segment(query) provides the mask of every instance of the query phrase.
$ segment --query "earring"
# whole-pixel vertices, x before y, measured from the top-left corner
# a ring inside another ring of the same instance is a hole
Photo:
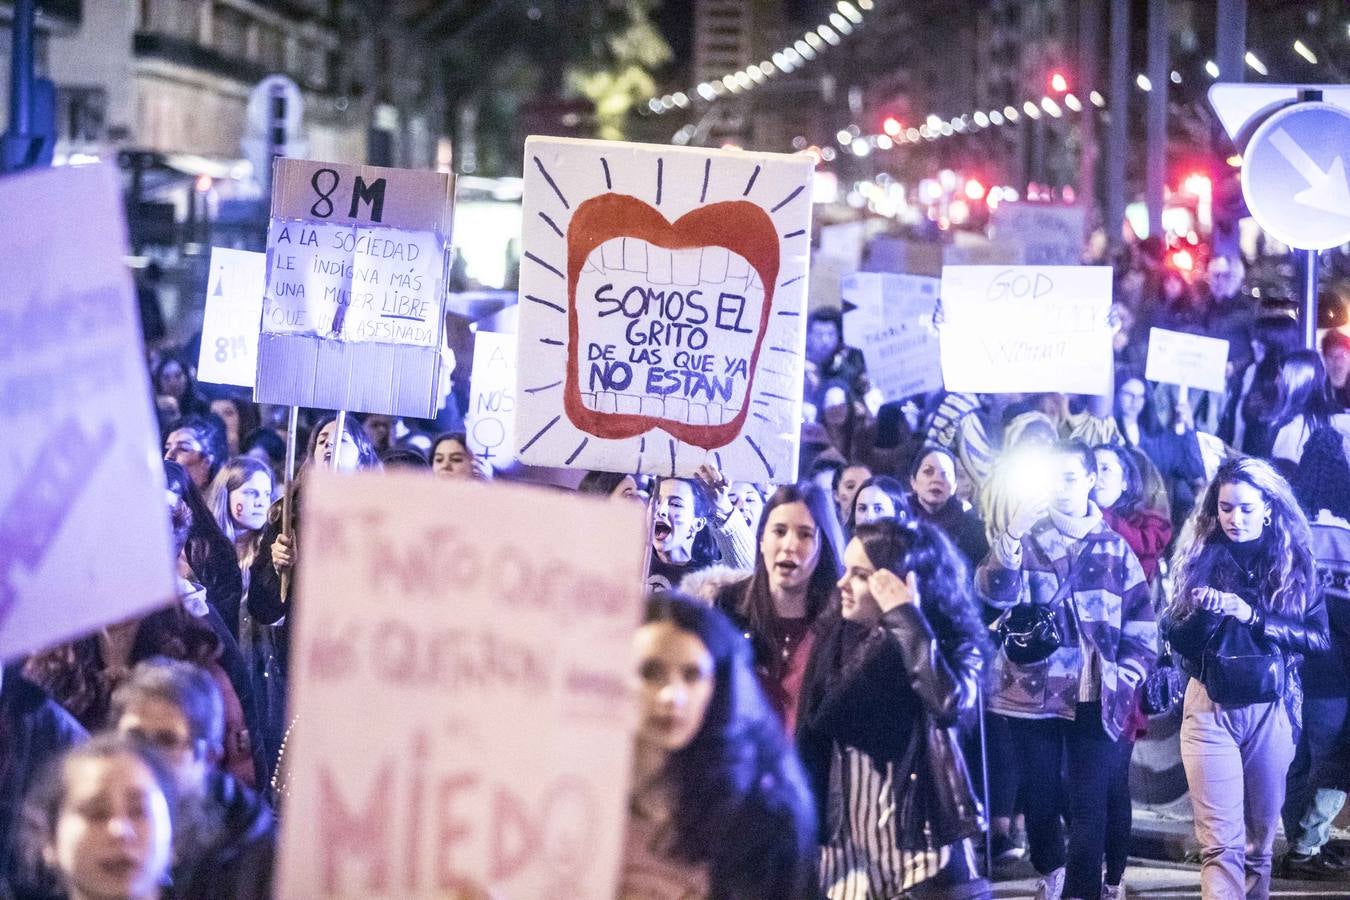
[[[1265,515],[1263,520],[1265,527],[1270,527],[1272,523],[1272,513],[1269,509]]]

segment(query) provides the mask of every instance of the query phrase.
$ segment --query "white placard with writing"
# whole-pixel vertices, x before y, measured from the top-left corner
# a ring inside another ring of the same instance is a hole
[[[1063,266],[949,266],[943,268],[940,337],[943,380],[948,391],[999,393],[1052,391],[1102,396],[1110,392],[1112,360],[1111,329],[1108,319],[1112,290],[1110,267]]]
[[[266,279],[266,253],[212,247],[197,377],[201,382],[249,387],[255,384],[258,337]]]
[[[1227,385],[1228,340],[1168,330],[1155,327],[1151,328],[1145,376],[1147,380],[1178,385],[1216,392],[1223,392]]]
[[[271,334],[304,334],[345,341],[365,341],[434,347],[439,339],[444,248],[440,237],[432,232],[357,225],[274,221],[269,231],[268,250],[271,260],[263,329]]]
[[[533,137],[526,141],[519,328],[518,459],[528,464],[685,476],[707,462],[734,479],[775,482],[795,480],[799,447],[811,217],[811,160],[798,156]]]
[[[474,355],[471,375],[469,408],[465,417],[466,434],[470,449],[477,456],[495,465],[501,465],[511,459],[515,442],[516,336],[480,330],[475,333]]]
[[[0,660],[6,660],[138,615],[176,600],[158,429],[152,411],[136,300],[123,259],[127,243],[117,169],[101,165],[43,170],[0,178],[0,242],[6,257],[0,268],[0,433],[5,435],[5,462],[0,467]]]
[[[639,618],[643,520],[641,507],[505,484],[457,482],[399,473],[339,475],[317,470],[305,496],[306,551],[299,566],[290,703],[297,722],[288,745],[291,787],[283,823],[279,898],[561,897],[606,900],[614,896],[627,817],[628,776],[636,708],[631,692],[632,634]]]
[[[1081,262],[1085,240],[1085,209],[1079,206],[1019,201],[1000,203],[991,214],[991,231],[995,242],[1020,244],[1022,248],[1022,261],[1030,265],[1049,265],[1062,266],[1077,265]]]
[[[886,401],[900,401],[913,395],[943,389],[938,333],[933,324],[940,283],[936,278],[886,273],[858,273],[842,279],[842,298],[856,307],[844,314],[844,342],[863,351],[871,385],[879,390]]]

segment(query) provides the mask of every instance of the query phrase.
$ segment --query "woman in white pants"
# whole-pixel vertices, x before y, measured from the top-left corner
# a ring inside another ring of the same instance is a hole
[[[1309,526],[1286,481],[1266,462],[1253,458],[1238,458],[1223,464],[1187,523],[1174,556],[1174,596],[1162,622],[1162,632],[1192,678],[1184,699],[1181,748],[1202,855],[1201,885],[1204,898],[1260,900],[1269,896],[1271,855],[1301,712],[1300,664],[1304,655],[1328,651],[1328,624],[1311,557]]]

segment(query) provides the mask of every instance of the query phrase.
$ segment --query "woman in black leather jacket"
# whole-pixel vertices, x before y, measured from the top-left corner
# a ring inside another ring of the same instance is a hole
[[[1329,651],[1328,618],[1316,579],[1309,526],[1286,481],[1264,460],[1240,457],[1222,465],[1186,525],[1174,555],[1173,601],[1162,619],[1162,633],[1192,678],[1184,699],[1181,745],[1202,859],[1201,882],[1204,897],[1266,897],[1269,890],[1272,849],[1301,714],[1300,665],[1304,656]]]
[[[988,897],[989,886],[975,875],[970,839],[982,832],[984,821],[953,728],[975,706],[988,640],[970,593],[966,567],[949,539],[931,523],[883,521],[860,527],[846,550],[839,612],[828,612],[808,666],[799,715],[798,747],[815,791],[821,828],[820,887],[831,899],[905,896]]]

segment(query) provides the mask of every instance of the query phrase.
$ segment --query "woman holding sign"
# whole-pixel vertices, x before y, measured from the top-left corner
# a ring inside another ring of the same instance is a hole
[[[835,511],[828,495],[816,485],[782,486],[770,498],[761,517],[753,575],[721,590],[715,605],[730,615],[751,640],[762,685],[791,733],[795,731],[798,698],[814,638],[815,622],[831,603],[835,582],[841,573],[838,549],[841,543]]]
[[[1266,462],[1253,458],[1238,458],[1222,465],[1185,528],[1174,557],[1175,589],[1161,631],[1192,677],[1184,698],[1181,748],[1201,851],[1201,887],[1204,897],[1268,897],[1272,853],[1302,709],[1301,662],[1306,655],[1327,653],[1330,645],[1327,611],[1318,583],[1309,526],[1286,481]]]
[[[644,623],[635,636],[640,713],[620,897],[660,897],[794,900],[814,896],[811,874],[815,837],[811,800],[801,768],[757,684],[745,640],[722,614],[677,593],[659,592],[648,601]]]
[[[866,900],[899,896],[988,897],[988,886],[976,876],[971,839],[982,832],[984,821],[954,731],[959,718],[974,713],[988,638],[970,593],[970,577],[955,548],[935,524],[902,524],[890,519],[860,526],[844,554],[846,572],[839,582],[841,606],[824,617],[807,673],[799,714],[798,747],[814,788],[821,828],[820,887],[831,900]]]
[[[283,595],[282,586],[283,576],[289,577],[296,565],[301,525],[298,516],[301,490],[307,473],[317,466],[343,471],[381,468],[379,458],[362,425],[352,416],[344,417],[344,432],[339,440],[336,436],[337,418],[329,415],[316,426],[310,436],[306,462],[298,478],[290,487],[292,523],[282,523],[283,500],[272,505],[251,568],[247,607],[256,624],[265,625],[279,624],[285,619],[294,587],[293,581],[287,586],[291,589]],[[282,663],[285,667],[285,632],[283,632]]]

